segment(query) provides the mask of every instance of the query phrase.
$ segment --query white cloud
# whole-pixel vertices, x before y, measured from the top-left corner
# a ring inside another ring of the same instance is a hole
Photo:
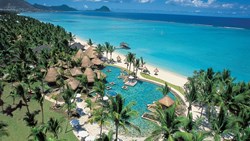
[[[215,0],[204,0],[206,1],[202,0],[167,0],[166,3],[167,4],[177,4],[187,6],[202,7],[208,7],[212,5],[217,1]]]
[[[233,4],[225,3],[227,4],[222,4],[222,7],[225,8],[233,8],[234,5]]]
[[[139,3],[149,3],[153,2],[153,0],[138,0]]]

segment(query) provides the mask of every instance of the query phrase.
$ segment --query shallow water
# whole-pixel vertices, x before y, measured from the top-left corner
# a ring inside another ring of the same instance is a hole
[[[217,27],[201,25],[187,24],[154,21],[136,20],[90,16],[86,16],[86,14],[80,12],[78,13],[26,13],[24,14],[38,19],[45,22],[49,22],[64,27],[68,31],[72,32],[81,38],[86,39],[90,38],[97,43],[103,43],[107,41],[116,46],[119,46],[119,43],[124,41],[130,44],[131,50],[129,51],[137,53],[137,57],[143,57],[147,63],[153,64],[158,67],[165,69],[187,76],[191,76],[194,70],[205,69],[209,67],[213,67],[215,71],[221,71],[224,69],[228,69],[232,71],[232,75],[240,81],[250,81],[250,63],[249,59],[250,49],[250,30],[244,29]],[[119,50],[120,53],[126,54],[128,51]]]

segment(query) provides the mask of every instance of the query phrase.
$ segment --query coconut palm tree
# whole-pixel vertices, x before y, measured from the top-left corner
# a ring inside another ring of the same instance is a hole
[[[29,136],[27,137],[30,138],[32,137],[33,139],[31,140],[36,141],[46,141],[47,139],[46,138],[46,134],[43,132],[43,128],[39,126],[37,127],[33,127],[31,130],[31,132]]]
[[[92,113],[92,114],[91,118],[87,121],[91,123],[97,122],[99,124],[100,128],[100,138],[102,138],[103,125],[107,124],[108,114],[109,114],[106,108],[104,107],[100,107],[102,108],[95,109]]]
[[[88,45],[91,46],[93,45],[93,43],[91,39],[88,39],[87,42]]]
[[[26,121],[27,126],[31,127],[35,127],[36,126],[38,121],[35,119],[35,117],[38,113],[39,115],[39,111],[35,111],[31,113],[27,112],[26,113],[26,114],[23,119],[25,121]]]
[[[23,86],[20,84],[16,87],[16,92],[18,96],[22,97],[22,98],[25,103],[26,106],[27,104],[26,108],[28,113],[30,114],[30,112],[26,97],[26,93],[27,93]]]
[[[44,99],[44,95],[42,95],[40,88],[36,87],[35,88],[34,93],[35,91],[33,98],[39,103],[42,115],[42,125],[44,122],[44,110],[43,105]]]
[[[2,137],[5,136],[9,136],[9,134],[6,128],[7,128],[8,125],[2,121],[0,121],[0,141]]]
[[[62,127],[61,126],[62,121],[60,121],[56,119],[51,117],[45,126],[45,133],[49,132],[48,131],[53,134],[54,138],[58,139],[58,135],[61,131]]]
[[[78,81],[79,79],[80,83],[84,89],[83,88],[81,92],[85,89],[87,95],[88,93],[88,83],[87,76],[85,75],[80,75],[82,76],[78,76],[77,79]]]
[[[140,57],[140,62],[141,66],[139,67],[143,67],[146,63],[142,57]]]
[[[166,109],[163,109],[158,103],[155,109],[154,115],[156,120],[160,124],[156,124],[156,127],[149,137],[148,136],[147,140],[158,140],[161,138],[163,138],[165,140],[172,140],[174,139],[174,135],[175,133],[180,131],[180,127],[182,127],[184,126],[182,122],[180,121],[183,121],[185,117],[177,117],[177,115],[175,113],[175,109],[176,105],[174,105]]]
[[[205,140],[206,136],[207,138],[208,133],[200,131],[197,131],[195,130],[189,133],[190,132],[176,132],[174,136],[174,139],[180,141],[201,141]]]
[[[103,133],[100,138],[96,139],[96,141],[113,141],[113,135],[114,133],[111,129],[108,133],[108,134]]]
[[[94,91],[100,95],[100,96],[103,103],[103,98],[105,95],[105,87],[106,89],[104,82],[100,81],[95,81],[93,89],[94,89]]]
[[[106,53],[106,57],[108,60],[108,55],[110,46],[111,46],[109,42],[105,42],[104,45],[104,50]]]
[[[130,71],[131,69],[131,64],[134,62],[135,56],[136,55],[130,52],[128,52],[128,54],[126,56],[127,63],[129,64],[129,72],[132,72]]]
[[[157,88],[157,90],[158,90],[164,95],[162,96],[166,96],[170,91],[170,88],[168,86],[166,82],[164,85],[164,86]]]
[[[98,55],[97,54],[98,58],[101,58],[103,54],[104,50],[104,47],[100,44],[99,43],[95,49],[95,51]]]
[[[112,45],[110,45],[109,49],[108,47],[108,51],[110,54],[110,60],[112,60],[112,54],[115,50],[116,48]]]
[[[193,79],[189,78],[188,84],[187,82],[184,86],[185,90],[185,94],[186,98],[189,103],[187,115],[189,115],[189,113],[192,109],[192,104],[197,101],[198,97],[198,94],[196,90],[195,83]]]
[[[115,127],[115,135],[116,133],[115,140],[117,141],[118,139],[118,134],[119,126],[123,127],[126,131],[126,126],[128,126],[132,127],[138,131],[140,132],[140,129],[136,126],[130,122],[128,121],[133,117],[138,115],[138,113],[130,108],[135,105],[135,102],[131,102],[127,105],[125,107],[125,102],[121,95],[122,94],[118,94],[114,97],[110,97],[111,101],[110,106],[110,115],[112,120],[113,120]]]
[[[136,72],[135,73],[137,77],[138,68],[139,70],[140,67],[140,59],[135,59],[134,62],[134,67]]]
[[[67,108],[67,110],[68,120],[70,118],[71,110],[73,107],[74,106],[72,101],[70,101],[74,98],[74,94],[73,90],[71,90],[67,85],[67,88],[64,92],[62,96],[62,97],[64,100],[65,104]]]

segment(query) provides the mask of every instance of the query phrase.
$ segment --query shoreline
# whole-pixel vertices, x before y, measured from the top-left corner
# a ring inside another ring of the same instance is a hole
[[[179,86],[183,88],[185,83],[188,81],[186,77],[180,74],[164,69],[160,67],[157,67],[149,63],[146,63],[145,65],[150,72],[151,74],[151,76],[158,78],[175,85]],[[123,63],[124,58],[125,59],[125,55],[116,51],[112,53],[112,57],[115,61],[117,56],[120,56]],[[78,36],[75,36],[75,42],[79,42],[84,45],[87,45],[87,41],[83,39]],[[122,63],[117,63],[115,65],[125,68],[126,68],[126,64]],[[154,70],[155,68],[159,68],[157,69],[159,70],[158,75],[152,75],[154,74]]]

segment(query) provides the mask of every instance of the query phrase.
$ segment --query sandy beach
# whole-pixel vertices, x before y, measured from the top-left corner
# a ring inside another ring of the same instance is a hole
[[[158,75],[153,75],[154,73],[154,69],[156,68],[158,68],[152,65],[150,65],[146,63],[146,65],[145,65],[149,71],[150,71],[153,76],[161,79],[168,82],[173,84],[179,86],[183,87],[184,85],[187,81],[187,77],[181,75],[164,69],[158,67],[159,73],[158,71]],[[122,62],[125,58],[125,55],[122,54],[117,52],[118,51],[115,51],[112,56],[113,56],[113,59],[116,60],[116,58],[119,54],[119,57],[120,55]],[[84,40],[76,36],[75,42],[79,42],[87,47],[87,42]],[[116,63],[115,65],[125,68],[126,68],[126,64],[122,63]]]

